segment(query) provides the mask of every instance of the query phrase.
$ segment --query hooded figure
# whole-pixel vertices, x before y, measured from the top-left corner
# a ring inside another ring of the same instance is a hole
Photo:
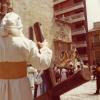
[[[27,77],[27,64],[31,64],[34,68],[40,70],[44,70],[48,68],[50,64],[52,56],[52,51],[47,47],[46,42],[40,43],[39,44],[41,48],[40,49],[40,53],[37,46],[35,43],[24,36],[15,23],[15,21],[9,19],[5,21],[4,27],[4,31],[2,32],[0,32],[0,100],[32,100],[32,94],[28,78]]]
[[[11,34],[14,36],[23,36],[22,30],[21,32],[18,27],[14,21],[10,19],[7,19],[5,24],[3,25],[2,30],[0,33],[1,36],[5,36]]]
[[[15,24],[15,27],[16,25],[20,32],[21,31],[22,33],[23,29],[23,25],[20,17],[17,13],[14,12],[12,8],[10,9],[12,10],[5,14],[5,15],[1,21],[0,24],[0,32],[2,32],[5,25],[7,21],[7,20],[11,20],[11,22]]]

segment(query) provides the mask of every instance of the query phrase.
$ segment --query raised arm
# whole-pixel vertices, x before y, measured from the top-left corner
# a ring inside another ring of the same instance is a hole
[[[37,46],[33,41],[31,44],[31,49],[29,57],[29,63],[32,64],[33,67],[39,70],[44,70],[48,68],[49,68],[49,66],[51,62],[52,55],[52,51],[47,47],[45,42],[40,44],[42,46],[40,50],[40,53]]]

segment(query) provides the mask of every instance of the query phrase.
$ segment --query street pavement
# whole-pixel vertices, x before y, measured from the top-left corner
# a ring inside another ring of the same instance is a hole
[[[96,90],[96,81],[94,80],[92,80],[88,82],[72,90],[71,90],[68,92],[62,95],[61,96],[61,100],[100,100],[100,94],[98,95],[94,95],[94,94]]]

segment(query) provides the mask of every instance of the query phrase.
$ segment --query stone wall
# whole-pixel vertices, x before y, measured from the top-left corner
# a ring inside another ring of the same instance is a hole
[[[53,14],[53,0],[11,0],[13,8],[14,8],[14,11],[18,13],[21,17],[22,21],[24,25],[24,33],[27,37],[28,35],[28,30],[29,26],[33,25],[33,23],[35,23],[37,21],[41,22],[43,26],[44,33],[46,37],[47,40],[49,40],[50,36],[50,32],[52,24]]]

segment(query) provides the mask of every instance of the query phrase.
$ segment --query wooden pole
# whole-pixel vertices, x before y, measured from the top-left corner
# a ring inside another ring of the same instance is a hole
[[[66,92],[70,91],[72,89],[77,87],[86,82],[90,80],[91,76],[89,69],[90,68],[86,68],[82,67],[84,68],[80,71],[79,71],[75,74],[69,78],[62,82],[56,85],[53,85],[52,78],[53,77],[54,77],[52,73],[50,72],[50,68],[44,71],[44,75],[43,73],[44,78],[47,88],[46,94],[45,92],[44,94],[40,96],[35,98],[35,100],[60,100],[60,95],[61,95]],[[42,42],[43,42],[44,39],[43,34],[41,31],[40,27],[38,26],[40,25],[38,22],[34,24],[34,28],[36,39],[37,41]]]
[[[91,76],[90,72],[88,68],[82,68],[84,69],[78,72],[68,79],[67,79],[54,87],[53,87],[47,91],[47,92],[40,96],[35,99],[36,100],[49,100],[49,99],[45,99],[46,98],[50,98],[50,99],[51,100],[60,100],[60,95],[62,95],[62,94],[71,90],[83,84],[84,83],[88,82],[91,78],[90,76]],[[55,99],[56,98],[58,99]]]

